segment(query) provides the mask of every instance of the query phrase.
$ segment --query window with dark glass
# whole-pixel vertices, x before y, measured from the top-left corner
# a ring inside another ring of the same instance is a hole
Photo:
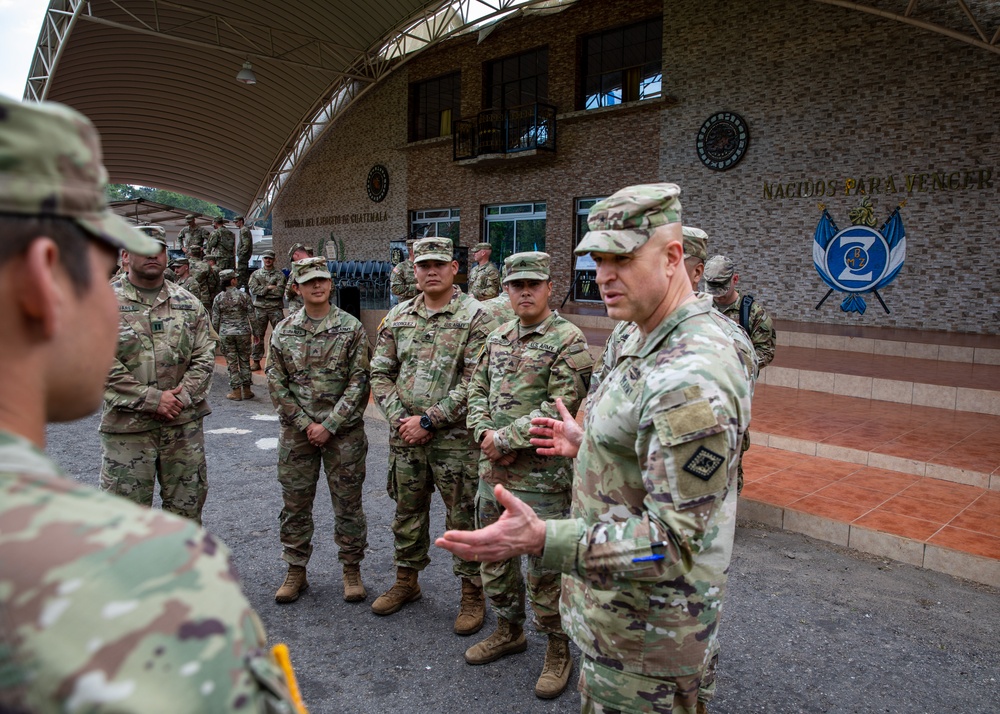
[[[622,103],[660,97],[662,90],[662,16],[631,25],[606,31],[583,38],[583,83],[584,109],[617,105]]]
[[[495,109],[506,109],[522,105],[547,101],[548,95],[547,79],[548,61],[548,50],[546,46],[515,56],[487,62],[485,75],[486,85],[485,100],[486,108]]]
[[[410,130],[410,140],[415,141],[449,135],[452,133],[452,121],[459,118],[460,106],[460,72],[451,74],[411,85],[410,108],[411,125]]]

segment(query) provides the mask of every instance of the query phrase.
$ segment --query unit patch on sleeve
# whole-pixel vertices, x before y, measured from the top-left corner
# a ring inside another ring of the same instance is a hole
[[[684,470],[702,480],[707,482],[715,472],[725,461],[724,457],[702,446],[697,449],[697,450],[683,467]]]

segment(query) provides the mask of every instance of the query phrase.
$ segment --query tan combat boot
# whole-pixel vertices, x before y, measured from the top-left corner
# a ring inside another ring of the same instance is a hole
[[[555,635],[549,634],[547,648],[543,668],[535,687],[536,696],[543,699],[552,699],[559,696],[567,687],[573,663],[570,653],[568,640]]]
[[[348,602],[357,602],[365,600],[367,596],[367,592],[363,584],[361,577],[359,564],[345,564],[343,567],[343,576],[344,600]]]
[[[255,395],[252,391],[250,385],[242,385],[242,398],[245,400],[253,399]]]
[[[251,371],[259,371],[261,368],[261,364],[259,360],[252,360],[250,363],[250,367]]]
[[[459,613],[454,624],[454,632],[459,635],[466,636],[478,632],[483,626],[485,614],[485,600],[482,586],[474,583],[471,579],[462,578],[462,593]]]
[[[471,665],[479,665],[489,663],[507,655],[523,652],[527,649],[527,642],[521,625],[512,624],[504,618],[498,617],[497,628],[489,637],[466,650],[464,656],[467,663]]]
[[[226,394],[226,398],[231,400],[238,401],[243,400],[242,391],[240,387],[234,387],[232,391]]]
[[[398,611],[403,605],[421,599],[421,592],[418,582],[418,571],[414,569],[405,567],[397,567],[397,580],[390,589],[375,600],[371,607],[373,613],[379,615],[389,615]]]
[[[285,580],[275,595],[275,601],[279,603],[290,603],[296,601],[299,597],[300,593],[308,588],[308,583],[306,577],[306,570],[304,566],[289,565],[288,571]]]

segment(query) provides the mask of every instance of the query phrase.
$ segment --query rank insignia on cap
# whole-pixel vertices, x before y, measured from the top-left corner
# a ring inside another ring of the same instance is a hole
[[[702,446],[700,447],[683,467],[684,470],[702,480],[707,482],[721,465],[726,461],[724,457]]]

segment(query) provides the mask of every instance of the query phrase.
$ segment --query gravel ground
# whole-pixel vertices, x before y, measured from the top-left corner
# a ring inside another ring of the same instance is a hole
[[[388,432],[384,423],[371,418],[365,425],[370,442],[364,503],[369,525],[369,550],[361,568],[370,595],[366,603],[344,603],[332,532],[332,511],[326,498],[317,499],[315,551],[309,567],[310,588],[295,604],[279,606],[272,599],[285,574],[278,539],[279,488],[275,476],[277,425],[263,387],[254,401],[228,402],[226,378],[216,374],[211,400],[215,412],[205,420],[210,490],[204,514],[205,526],[223,538],[232,550],[248,596],[267,626],[272,642],[287,642],[310,713],[348,712],[578,712],[580,702],[573,685],[560,698],[548,702],[537,699],[532,690],[543,660],[545,640],[528,627],[529,651],[475,669],[463,663],[463,650],[493,630],[492,613],[481,633],[464,639],[451,633],[459,599],[459,581],[452,575],[448,553],[432,548],[432,563],[421,575],[423,599],[384,619],[370,613],[369,603],[393,583],[391,523],[394,505],[385,492]],[[720,639],[722,650],[714,714],[780,713],[932,713],[995,714],[1000,711],[1000,594],[996,590],[904,564],[864,555],[799,535],[747,523],[738,528]],[[98,416],[49,428],[49,452],[78,481],[97,485],[100,461]],[[440,499],[435,496],[431,537],[445,529]]]

